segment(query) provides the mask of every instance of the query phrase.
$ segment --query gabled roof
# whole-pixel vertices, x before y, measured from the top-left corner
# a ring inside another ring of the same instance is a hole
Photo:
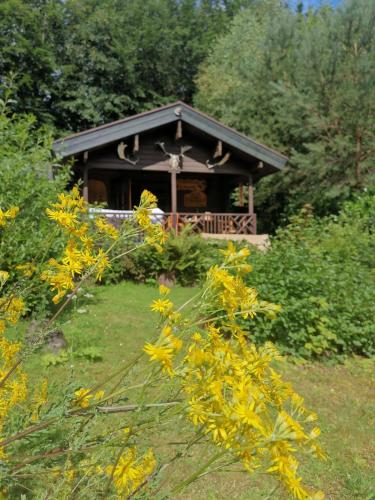
[[[192,127],[221,141],[243,153],[259,160],[278,170],[282,169],[287,160],[287,157],[231,128],[224,125],[207,115],[180,101],[178,101],[162,107],[81,132],[61,139],[54,142],[53,147],[54,152],[65,158],[80,153],[98,148],[136,134],[181,120]]]

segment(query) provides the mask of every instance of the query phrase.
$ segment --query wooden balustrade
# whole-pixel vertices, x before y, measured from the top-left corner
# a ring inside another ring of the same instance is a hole
[[[166,224],[167,228],[174,227],[177,231],[188,224],[194,232],[199,232],[213,234],[256,234],[256,214],[240,213],[187,213],[168,213],[164,215],[167,217]]]
[[[219,234],[256,234],[256,214],[240,213],[194,213],[179,212],[175,213],[150,214],[151,220],[155,223],[162,223],[166,229],[174,228],[177,232],[187,225],[191,227],[192,231],[200,233]],[[116,226],[120,224],[122,220],[129,219],[132,215],[132,211],[109,210],[108,209],[94,210],[107,218]]]

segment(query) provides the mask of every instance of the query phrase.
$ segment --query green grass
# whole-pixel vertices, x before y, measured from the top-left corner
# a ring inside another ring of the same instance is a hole
[[[375,428],[375,365],[374,360],[356,360],[348,361],[345,365],[329,366],[318,364],[299,366],[287,363],[281,368],[285,376],[305,398],[307,406],[319,414],[322,433],[321,441],[329,456],[328,462],[322,462],[306,457],[301,471],[306,483],[314,489],[323,489],[328,499],[375,499],[375,448],[374,444]],[[158,294],[156,288],[128,283],[118,285],[98,287],[93,290],[94,296],[72,310],[63,326],[64,333],[69,343],[70,358],[66,365],[45,367],[41,362],[42,353],[34,354],[28,361],[26,367],[32,377],[46,375],[50,382],[63,383],[67,376],[67,371],[73,371],[78,383],[84,386],[93,385],[118,368],[142,349],[144,342],[156,334],[156,319],[148,305]],[[243,473],[227,472],[206,477],[194,484],[179,498],[194,499],[234,499],[249,500],[266,499],[274,484],[269,479],[249,477]],[[187,458],[181,471],[181,464],[172,474],[184,477],[198,465],[202,455],[194,451]],[[76,358],[73,354],[84,350],[93,346],[103,359],[95,363]],[[172,300],[180,305],[194,294],[195,289],[176,287],[172,292]],[[172,427],[170,437],[177,438],[187,424],[182,421]],[[271,498],[284,498],[283,493],[278,489]]]

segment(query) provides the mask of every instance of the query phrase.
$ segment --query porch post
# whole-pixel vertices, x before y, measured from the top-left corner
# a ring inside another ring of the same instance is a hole
[[[248,213],[253,215],[254,211],[253,190],[253,182],[252,177],[253,176],[249,175],[248,182]]]
[[[253,234],[256,234],[256,215],[254,212],[254,204],[253,183],[253,179],[251,175],[249,175],[248,182],[248,211],[249,215],[252,215],[252,228]]]
[[[171,170],[171,200],[172,222],[172,226],[176,231],[177,229],[177,174],[175,170]]]
[[[86,166],[84,166],[83,177],[83,197],[86,202],[88,202],[88,167]]]

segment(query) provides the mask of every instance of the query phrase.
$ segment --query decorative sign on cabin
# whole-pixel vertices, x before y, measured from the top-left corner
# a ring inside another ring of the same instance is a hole
[[[183,201],[185,208],[207,208],[207,196],[204,192],[207,186],[206,180],[192,179],[177,179],[177,191],[189,191],[184,194]]]
[[[198,191],[195,191],[187,193],[184,196],[184,207],[189,208],[206,208],[207,206],[207,196],[204,192]]]

